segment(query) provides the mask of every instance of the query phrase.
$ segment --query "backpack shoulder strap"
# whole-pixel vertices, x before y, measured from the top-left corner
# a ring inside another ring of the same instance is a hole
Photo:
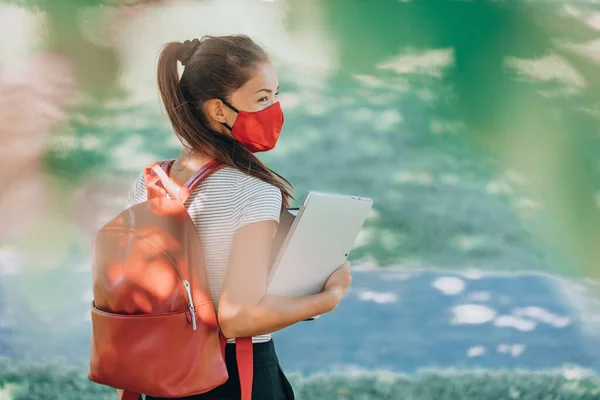
[[[253,345],[251,336],[244,338],[236,338],[236,359],[240,378],[241,396],[241,400],[251,400],[252,396],[253,378],[253,370],[254,366],[253,355]]]
[[[203,182],[207,178],[214,173],[227,165],[217,160],[212,160],[204,165],[197,173],[192,176],[180,190],[179,195],[180,200],[184,203],[193,192],[199,184]],[[170,170],[170,164],[169,167]]]
[[[126,390],[125,390],[120,400],[140,400],[142,399],[141,394]]]
[[[253,352],[253,344],[251,336],[244,338],[236,338],[236,360],[238,368],[238,372],[240,381],[241,395],[241,400],[251,400],[252,398],[254,361]],[[227,342],[227,338],[220,333],[219,334],[221,347],[223,358],[225,358],[225,349]]]
[[[160,162],[156,162],[151,164],[144,169],[144,176],[147,192],[147,198],[148,200],[168,194],[173,198],[178,198],[179,186],[169,178],[168,174],[169,164],[167,167],[167,171],[165,171],[165,164]]]
[[[174,199],[179,199],[183,204],[197,186],[212,174],[226,165],[218,160],[212,160],[206,164],[181,187],[169,177],[169,173],[174,160],[167,160],[169,161],[156,162],[146,167],[144,171],[144,175],[147,191],[147,198],[150,199],[157,197],[161,197],[168,193]]]

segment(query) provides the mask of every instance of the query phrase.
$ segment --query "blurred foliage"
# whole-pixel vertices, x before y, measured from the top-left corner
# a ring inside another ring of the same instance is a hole
[[[497,372],[493,373],[477,372],[448,373],[434,372],[422,372],[412,377],[388,373],[349,375],[317,376],[306,378],[291,374],[290,379],[298,400],[407,400],[496,400],[500,399],[547,400],[593,400],[600,399],[600,378],[593,376],[572,379],[568,379],[560,373],[542,372]],[[8,394],[8,399],[19,400],[89,400],[112,399],[116,397],[113,389],[90,382],[82,368],[68,367],[62,364],[12,364],[9,359],[0,359],[0,394]]]
[[[321,135],[319,145],[327,153],[339,149],[339,139],[348,142],[344,149],[357,146],[353,161],[346,157],[345,163],[375,164],[394,175],[403,163],[392,160],[397,154],[415,151],[415,146],[452,155],[458,164],[482,151],[463,140],[433,139],[424,121],[435,118],[452,123],[467,123],[461,134],[469,134],[490,154],[531,181],[533,186],[520,193],[542,201],[545,219],[530,225],[550,248],[562,249],[569,258],[569,273],[594,276],[600,273],[595,266],[600,250],[595,244],[600,234],[600,214],[594,200],[600,185],[600,168],[596,156],[600,146],[597,133],[598,115],[593,112],[600,98],[598,65],[573,47],[600,37],[600,33],[585,24],[582,17],[566,11],[567,2],[475,1],[471,2],[434,0],[396,1],[322,0],[318,4],[343,68],[320,96],[336,96],[337,88],[350,87],[349,97],[369,96],[366,102],[377,99],[385,87],[357,93],[357,82],[349,83],[352,76],[369,74],[389,84],[389,71],[382,71],[380,64],[408,52],[424,52],[441,49],[450,50],[452,59],[439,78],[412,76],[406,79],[414,94],[426,88],[437,93],[434,101],[427,102],[414,95],[410,101],[422,104],[420,110],[407,99],[386,102],[388,107],[400,110],[418,135],[410,143],[401,137],[366,136],[371,140],[383,141],[382,145],[365,143],[358,145],[357,136]],[[157,1],[68,0],[59,2],[33,0],[16,3],[43,10],[49,19],[49,47],[72,60],[79,74],[80,90],[91,100],[87,106],[74,109],[68,132],[58,130],[45,158],[49,172],[73,182],[81,182],[101,171],[114,159],[112,151],[133,137],[144,140],[137,150],[160,157],[174,149],[159,138],[170,136],[167,129],[143,128],[126,131],[119,124],[119,116],[142,116],[141,110],[132,108],[110,109],[115,123],[108,123],[103,103],[110,99],[126,97],[118,88],[119,55],[115,47],[93,43],[81,33],[81,10],[95,6],[100,16],[102,7],[155,5]],[[394,177],[375,179],[353,173],[343,177],[328,155],[320,156],[318,149],[305,143],[294,152],[286,152],[286,160],[265,156],[299,188],[299,199],[308,186],[322,185],[325,189],[352,190],[378,197],[376,208],[386,217],[374,222],[383,238],[372,237],[370,244],[378,248],[378,265],[394,262],[401,251],[404,258],[434,257],[434,262],[444,262],[447,244],[433,245],[431,234],[445,224],[427,214],[442,214],[445,219],[452,219],[444,208],[431,203],[433,199],[418,198],[416,206],[430,208],[429,212],[417,212],[415,223],[396,215],[402,193],[386,193],[401,190],[388,185]],[[545,82],[523,76],[507,65],[507,59],[536,60],[548,56],[558,56],[578,72],[585,83],[573,91],[566,91],[563,83],[552,80]],[[345,117],[340,114],[352,107],[339,105],[331,107],[324,115],[301,115],[295,123],[291,113],[286,114],[288,128],[295,125],[298,139],[308,140],[307,131],[314,130],[334,132]],[[455,193],[464,203],[451,205],[462,210],[444,229],[451,235],[477,236],[480,225],[492,223],[488,217],[470,221],[465,201],[476,215],[480,207],[466,199],[467,192]],[[312,12],[312,1],[286,0],[287,21],[290,31],[301,28]],[[322,177],[307,179],[310,170],[301,168],[309,157],[314,167],[336,170],[326,188]],[[496,233],[494,240],[521,246],[528,239],[519,233]],[[380,107],[375,101],[367,106],[371,111],[370,124],[378,123]],[[486,214],[497,213],[493,229],[500,229],[506,214],[488,207]],[[535,260],[519,260],[529,269],[548,264],[537,255]],[[600,8],[593,4],[576,4],[581,16]],[[478,249],[482,259],[497,255],[498,249]],[[389,145],[387,164],[382,163],[384,145]],[[439,188],[441,196],[450,196],[449,188]],[[471,167],[475,172],[483,167],[472,161]],[[493,168],[486,167],[486,175],[494,175]],[[96,147],[85,146],[91,141],[99,143]],[[370,156],[369,147],[380,148]],[[60,145],[68,139],[75,145]],[[376,187],[378,181],[389,187]],[[86,115],[84,124],[78,115]],[[436,225],[430,230],[423,225]]]
[[[444,74],[443,82],[453,93],[452,106],[460,119],[466,122],[470,132],[488,152],[495,155],[508,166],[522,173],[533,182],[534,193],[545,203],[547,221],[537,232],[571,258],[569,274],[600,276],[597,261],[600,257],[597,241],[600,236],[600,214],[594,198],[600,189],[600,169],[596,151],[585,151],[599,148],[597,130],[599,114],[588,112],[597,108],[600,101],[600,64],[575,48],[600,37],[600,33],[584,22],[585,16],[600,9],[600,5],[591,3],[558,2],[421,0],[405,2],[325,0],[319,3],[325,8],[325,23],[336,40],[345,74],[380,74],[379,65],[407,50],[428,51],[432,49],[448,49],[452,51],[452,65]],[[529,79],[523,79],[507,66],[507,59],[536,60],[550,55],[558,56],[579,74],[584,82],[575,95],[555,95],[550,97]],[[296,29],[304,23],[303,16],[310,15],[309,4],[301,0],[291,0],[290,29]],[[579,16],[567,11],[567,5],[578,10]]]
[[[80,89],[84,93],[89,96],[93,96],[99,100],[107,99],[115,91],[120,64],[117,49],[113,46],[105,46],[91,41],[82,31],[82,27],[90,21],[81,19],[81,11],[89,7],[95,7],[105,5],[110,5],[111,1],[87,0],[62,0],[58,1],[36,0],[0,0],[1,2],[20,5],[38,11],[45,12],[47,26],[46,49],[51,52],[60,54],[65,56],[71,61],[75,68]],[[101,14],[101,9],[97,9],[97,14]]]
[[[100,102],[89,96],[82,98],[69,114],[70,116],[67,122],[57,129],[47,143],[43,161],[45,168],[64,183],[73,186],[81,185],[84,180],[103,170],[112,160],[112,152],[128,137],[122,133],[128,128],[127,116],[141,112],[139,108],[126,103],[127,94],[120,90],[113,88],[110,101]]]
[[[325,103],[324,112],[302,110],[286,113],[286,132],[281,141],[283,152],[264,155],[265,160],[295,184],[299,200],[307,189],[350,191],[375,197],[377,216],[369,221],[366,243],[353,253],[353,257],[381,265],[398,264],[401,260],[452,267],[464,265],[464,257],[484,267],[515,269],[548,268],[554,247],[568,251],[570,272],[591,276],[598,250],[595,245],[600,229],[594,195],[599,186],[596,150],[600,150],[597,132],[598,116],[591,111],[599,93],[592,84],[597,81],[593,62],[563,44],[581,43],[599,36],[579,19],[564,12],[564,3],[476,2],[420,0],[411,2],[325,0],[318,2],[340,55],[341,73],[319,92],[314,106]],[[118,89],[118,53],[114,47],[91,43],[80,31],[81,9],[95,6],[100,14],[104,6],[156,4],[152,2],[82,1],[29,1],[17,2],[46,11],[50,22],[49,46],[73,60],[79,72],[80,90],[85,101],[72,110],[69,124],[56,130],[43,161],[50,174],[76,186],[99,175],[118,174],[117,152],[126,145],[132,161],[139,155],[162,157],[176,153],[171,133],[140,107],[127,106],[127,94]],[[501,173],[502,167],[485,155],[491,154],[533,182],[533,188],[514,187],[514,192],[544,204],[543,217],[526,221],[550,246],[542,252],[505,205],[481,192],[490,177]],[[523,78],[505,65],[508,58],[534,59],[559,52],[590,83],[577,92],[564,94],[564,84],[555,81],[543,82]],[[410,90],[401,94],[393,89],[397,79],[379,65],[407,52],[436,50],[451,49],[453,61],[438,78],[426,72],[399,77]],[[289,30],[298,29],[311,14],[311,1],[286,0]],[[391,129],[382,126],[383,113],[392,110],[399,110],[402,121]],[[382,87],[361,87],[352,76],[369,74],[382,81]],[[468,141],[468,133],[486,147],[485,153]],[[287,92],[295,89],[290,77],[281,76]],[[584,13],[593,10],[595,5],[577,5]],[[441,126],[444,134],[433,132],[433,125]],[[458,178],[461,184],[443,183]],[[343,105],[342,97],[355,102]],[[421,93],[435,93],[430,100]],[[128,122],[146,120],[146,124]]]

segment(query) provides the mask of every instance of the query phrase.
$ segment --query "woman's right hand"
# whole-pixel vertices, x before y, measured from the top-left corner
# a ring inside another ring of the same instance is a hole
[[[330,293],[334,295],[336,302],[334,308],[336,307],[345,295],[348,290],[351,283],[352,279],[350,268],[350,264],[347,260],[343,265],[338,268],[328,279],[324,287],[324,292]]]
[[[326,292],[303,296],[276,296],[267,294],[270,269],[270,260],[276,226],[276,222],[268,220],[247,224],[237,230],[234,236],[218,311],[219,322],[222,333],[229,338],[256,336],[275,332],[318,315],[326,314],[336,307],[348,289],[351,279],[349,268],[350,264],[346,263],[329,277],[325,285]]]

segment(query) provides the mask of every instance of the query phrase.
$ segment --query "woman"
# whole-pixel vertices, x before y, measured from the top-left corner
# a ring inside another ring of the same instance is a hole
[[[203,248],[211,293],[217,309],[219,323],[225,337],[254,337],[254,373],[253,398],[263,400],[293,399],[293,390],[281,370],[270,334],[311,317],[329,312],[337,306],[348,289],[351,279],[348,263],[341,267],[329,278],[322,293],[303,297],[276,297],[265,294],[273,251],[273,241],[281,211],[288,206],[291,195],[289,183],[265,166],[253,153],[272,149],[276,144],[283,122],[283,115],[277,100],[278,78],[266,52],[245,35],[197,38],[192,41],[168,43],[163,49],[158,62],[158,83],[162,99],[176,134],[183,145],[183,151],[171,168],[171,179],[182,185],[210,160],[217,159],[227,164],[199,185],[187,202],[188,210],[195,223]],[[227,383],[208,393],[187,398],[192,399],[223,399],[240,400],[240,388],[235,357],[235,343],[231,340],[226,349],[226,360],[230,378]],[[145,183],[142,176],[133,184],[129,199],[130,205],[144,201],[146,197]],[[185,67],[180,79],[178,72],[178,61]]]

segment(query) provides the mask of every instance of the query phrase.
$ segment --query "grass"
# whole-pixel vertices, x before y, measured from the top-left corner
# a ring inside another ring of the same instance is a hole
[[[589,374],[575,379],[570,379],[560,372],[486,372],[482,371],[456,372],[423,371],[413,376],[388,373],[377,373],[326,375],[307,377],[296,375],[289,376],[298,400],[351,400],[488,400],[513,399],[558,400],[587,400],[600,399],[600,378]],[[15,363],[6,357],[0,360],[0,399],[5,400],[88,400],[115,399],[115,393],[113,389],[98,385],[88,381],[85,368],[78,368],[57,362],[36,363],[26,362]]]

